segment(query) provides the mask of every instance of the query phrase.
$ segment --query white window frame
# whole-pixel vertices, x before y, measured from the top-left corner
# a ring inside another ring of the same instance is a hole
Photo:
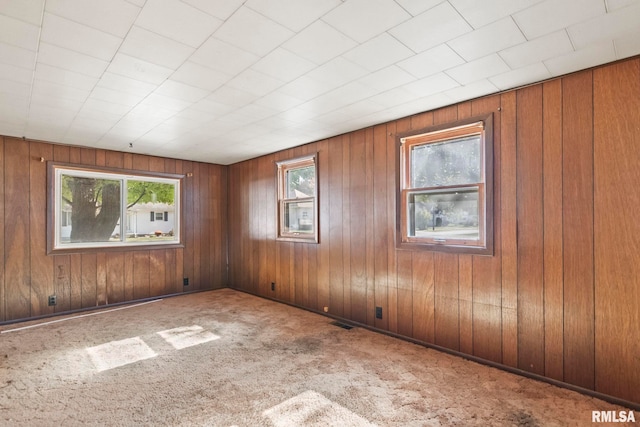
[[[86,167],[61,163],[49,162],[49,192],[47,201],[49,214],[47,220],[47,253],[89,251],[98,249],[103,250],[127,248],[125,250],[177,247],[184,247],[182,242],[181,201],[182,193],[181,188],[183,175],[160,173],[152,173],[95,167]],[[119,235],[119,240],[114,239],[98,242],[63,242],[61,234],[61,215],[63,207],[62,192],[62,175],[85,178],[106,179],[120,182],[120,217],[116,225],[120,230],[115,234]],[[151,241],[139,241],[127,240],[128,224],[127,193],[127,184],[129,180],[170,184],[174,186],[174,224],[172,235],[161,239],[155,239]],[[127,218],[124,222],[122,218]]]
[[[319,225],[318,214],[318,176],[317,153],[310,155],[276,162],[277,168],[277,240],[312,243],[318,243],[318,229]],[[305,168],[313,165],[315,182],[314,189],[314,194],[308,197],[287,198],[286,180],[287,172],[297,169]],[[311,222],[312,228],[311,232],[304,232],[295,230],[291,231],[286,222],[285,209],[287,204],[292,203],[304,203],[307,202],[313,204],[312,211],[313,219]]]

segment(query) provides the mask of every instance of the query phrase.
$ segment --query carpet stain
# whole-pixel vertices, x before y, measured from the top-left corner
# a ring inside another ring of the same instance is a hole
[[[511,414],[510,420],[516,425],[520,427],[539,427],[540,425],[538,422],[531,414],[521,410]]]

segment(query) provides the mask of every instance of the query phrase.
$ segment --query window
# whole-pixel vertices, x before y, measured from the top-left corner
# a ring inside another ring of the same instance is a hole
[[[399,246],[464,253],[493,254],[492,199],[492,116],[481,119],[476,118],[444,127],[433,128],[399,136],[400,156],[399,229]]]
[[[158,245],[165,247],[169,245],[180,246],[180,187],[182,175],[154,174],[144,175],[138,172],[118,171],[111,169],[93,168],[89,169],[66,164],[49,163],[50,187],[48,201],[50,216],[48,220],[48,253],[59,251],[77,251],[81,249],[140,246],[146,248]]]
[[[318,242],[317,201],[317,168],[316,155],[284,161],[277,163],[278,187],[278,238],[284,240],[311,242]]]

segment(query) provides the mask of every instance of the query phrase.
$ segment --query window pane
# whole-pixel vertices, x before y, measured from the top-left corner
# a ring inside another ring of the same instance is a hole
[[[286,198],[290,199],[312,197],[315,195],[315,166],[313,165],[304,167],[286,170],[285,182],[286,188]]]
[[[479,240],[480,235],[479,222],[479,204],[478,187],[444,192],[434,192],[410,193],[408,199],[408,235],[414,237],[440,239]]]
[[[121,210],[121,182],[116,180],[73,176],[62,174],[61,179],[62,190],[60,196],[60,226],[59,235],[61,244],[81,242],[107,242],[116,238],[119,233],[119,228],[118,224]]]
[[[314,235],[314,204],[313,200],[308,200],[304,201],[287,201],[283,202],[283,233],[294,233]]]
[[[467,137],[436,143],[417,145],[413,146],[410,151],[411,171],[411,188],[418,188],[458,185],[477,183],[481,181],[481,154],[481,143],[479,134]]]
[[[176,231],[177,227],[175,213],[176,185],[171,183],[128,179],[127,184],[127,219],[126,242],[131,243],[142,243],[177,240]],[[167,221],[163,220],[167,212]]]

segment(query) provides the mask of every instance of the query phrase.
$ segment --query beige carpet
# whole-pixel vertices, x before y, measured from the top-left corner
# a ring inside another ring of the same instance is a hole
[[[577,393],[518,376],[360,328],[346,330],[330,324],[329,318],[231,290],[226,289],[165,299],[153,302],[0,327],[0,425],[16,426],[145,425],[200,426],[430,426],[508,425],[538,426],[591,425],[591,410],[620,410],[624,409]]]

